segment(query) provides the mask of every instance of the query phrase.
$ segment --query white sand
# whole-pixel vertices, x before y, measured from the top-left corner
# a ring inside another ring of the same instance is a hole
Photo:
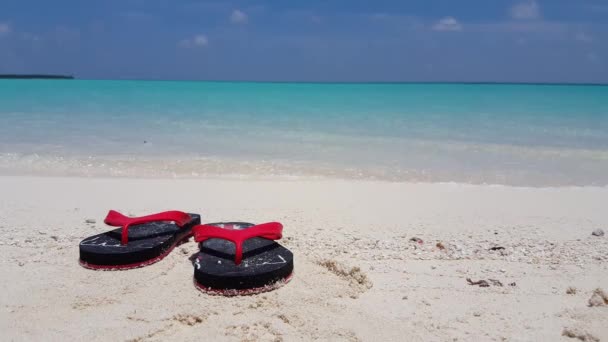
[[[64,178],[0,177],[0,340],[71,340],[300,341],[320,340],[329,341],[491,341],[575,341],[561,334],[565,328],[577,330],[608,342],[608,307],[587,307],[587,301],[596,287],[608,288],[608,236],[593,237],[590,232],[601,227],[608,233],[608,188],[575,188],[543,189],[445,184],[412,184],[348,181],[149,180]],[[230,298],[209,296],[196,291],[192,283],[193,268],[187,257],[197,251],[194,242],[181,246],[159,263],[136,270],[112,272],[91,271],[78,266],[78,242],[86,236],[107,230],[102,221],[109,208],[137,214],[173,209],[202,213],[204,221],[235,220],[258,222],[277,220],[285,225],[283,244],[293,250],[296,260],[294,281],[276,291],[254,296]],[[499,280],[505,285],[486,288],[467,285],[466,278]],[[349,275],[336,275],[330,270],[336,268],[347,271],[360,266]],[[422,246],[408,240],[413,236],[424,240]],[[492,246],[505,246],[503,251],[487,251]],[[569,285],[577,289],[576,294],[565,294]],[[441,251],[435,244],[441,241],[447,249]],[[95,225],[84,224],[90,218],[97,220]]]

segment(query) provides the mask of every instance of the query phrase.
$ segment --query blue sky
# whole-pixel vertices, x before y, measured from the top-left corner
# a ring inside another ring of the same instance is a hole
[[[116,0],[94,1],[72,0],[1,0],[0,5],[0,73],[67,73],[82,78],[193,79],[283,81],[497,81],[520,82],[581,82],[608,83],[608,0],[378,0],[374,1],[332,0],[287,1],[283,0],[238,1],[176,0]]]

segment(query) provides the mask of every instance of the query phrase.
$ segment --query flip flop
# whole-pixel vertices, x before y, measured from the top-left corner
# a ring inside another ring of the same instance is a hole
[[[194,284],[200,290],[206,293],[230,296],[255,294],[272,290],[278,288],[291,280],[293,269],[293,253],[273,240],[281,239],[283,226],[277,222],[266,223],[258,225],[242,222],[223,222],[196,226],[193,230],[195,241],[199,243],[200,252],[193,256],[194,274]]]
[[[188,214],[178,211],[170,211],[139,217],[127,217],[111,209],[104,221],[108,225],[120,228],[86,238],[80,242],[80,264],[86,268],[100,270],[120,270],[136,268],[146,266],[159,261],[165,257],[179,244],[187,241],[192,235],[192,229],[195,225],[200,224],[200,216],[196,214]]]

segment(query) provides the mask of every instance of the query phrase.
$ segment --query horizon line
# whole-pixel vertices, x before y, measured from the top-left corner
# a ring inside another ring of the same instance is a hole
[[[535,85],[568,86],[608,86],[608,82],[604,83],[596,82],[546,82],[524,81],[421,81],[417,80],[413,81],[307,81],[297,80],[293,81],[279,80],[246,80],[248,79],[236,80],[206,79],[180,79],[132,78],[80,78],[76,76],[68,74],[0,74],[0,79],[28,79],[69,80],[113,81],[137,81],[160,82],[197,82],[220,83],[247,83],[290,84],[459,84],[482,85]],[[8,78],[3,78],[3,76],[13,76]]]

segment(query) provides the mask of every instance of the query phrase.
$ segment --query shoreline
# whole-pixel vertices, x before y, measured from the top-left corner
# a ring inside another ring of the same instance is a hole
[[[580,167],[586,170],[577,175],[567,173],[561,174],[547,174],[542,170],[531,169],[522,171],[506,170],[501,173],[496,170],[438,169],[433,170],[396,168],[380,165],[376,166],[364,165],[356,166],[307,161],[267,160],[254,161],[234,158],[200,157],[182,157],[171,159],[159,157],[134,158],[130,157],[115,158],[83,157],[77,158],[60,156],[51,158],[34,154],[26,157],[17,156],[12,154],[0,154],[0,176],[59,177],[135,179],[143,178],[154,179],[168,179],[201,180],[206,179],[229,180],[235,179],[248,180],[288,180],[297,181],[308,180],[381,182],[394,183],[453,184],[531,188],[608,187],[608,177],[599,170],[590,170],[588,165]]]
[[[126,182],[130,181],[141,182],[151,181],[164,182],[235,182],[246,183],[250,182],[261,183],[279,183],[292,184],[296,183],[333,184],[359,184],[371,186],[377,185],[384,186],[391,185],[395,186],[432,187],[453,187],[491,189],[538,190],[558,191],[563,190],[575,190],[608,191],[608,185],[562,185],[546,186],[518,185],[494,183],[469,183],[453,181],[413,181],[355,178],[348,178],[300,175],[281,175],[261,176],[241,174],[223,175],[215,175],[181,176],[176,177],[168,176],[114,176],[81,175],[23,174],[0,173],[0,178],[22,180],[58,180],[67,181],[71,180],[110,181]]]

